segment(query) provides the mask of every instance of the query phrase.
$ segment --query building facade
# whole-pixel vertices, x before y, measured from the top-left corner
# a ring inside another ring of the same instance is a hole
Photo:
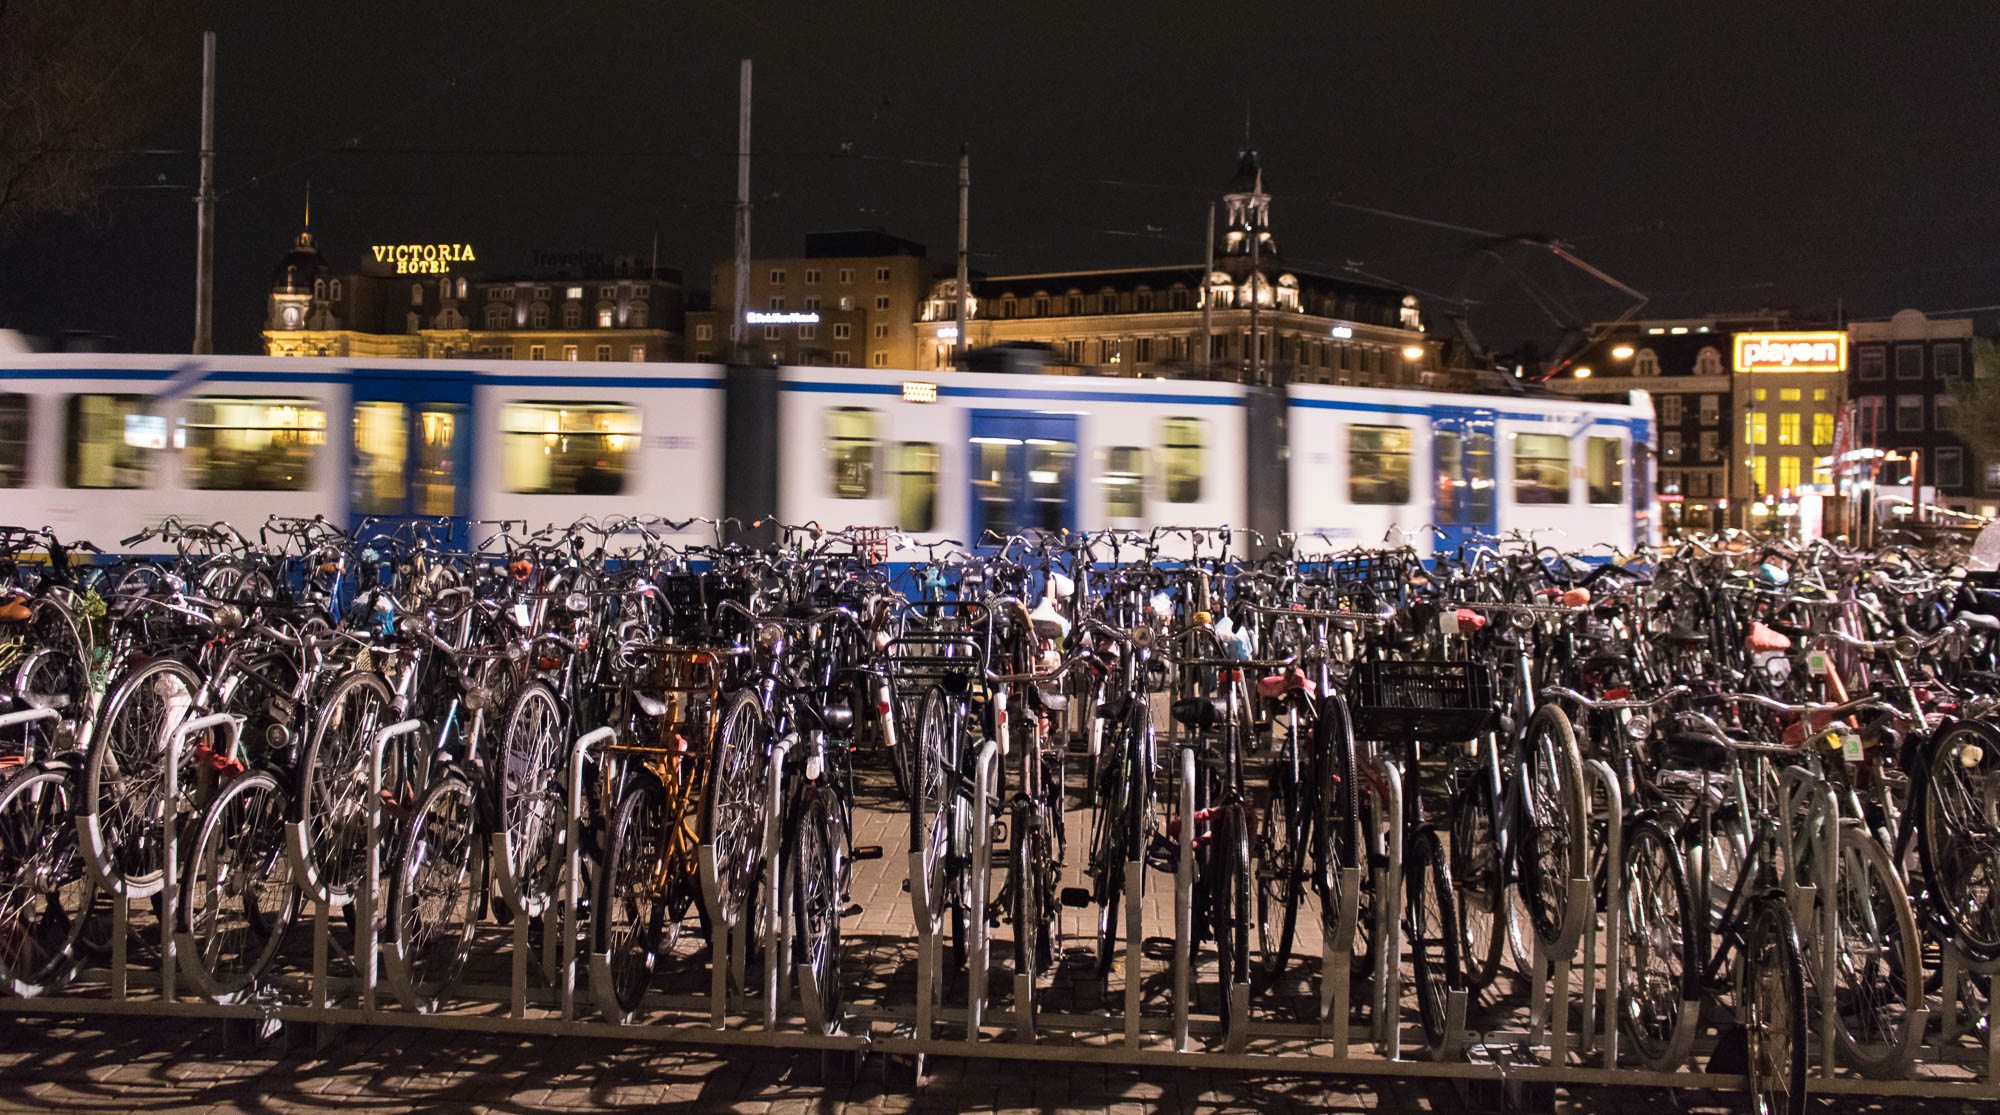
[[[336,270],[323,258],[308,228],[276,268],[268,293],[263,335],[267,355],[437,359],[468,358],[532,360],[658,361],[681,358],[684,293],[678,272],[643,265],[635,258],[607,258],[584,254],[562,257],[524,277],[478,273],[476,256],[467,245],[383,245],[360,270]]]
[[[1879,485],[1928,487],[1933,502],[1955,510],[1991,516],[2000,510],[2000,459],[1981,460],[1953,428],[1954,383],[1973,374],[1974,322],[1968,318],[1930,318],[1915,309],[1906,309],[1885,320],[1852,322],[1853,362],[1848,378],[1857,472]]]
[[[1837,526],[1839,518],[1831,459],[1846,392],[1848,337],[1829,322],[1806,315],[1762,313],[1751,315],[1629,322],[1597,329],[1597,338],[1545,384],[1552,390],[1569,395],[1623,398],[1632,390],[1647,390],[1653,401],[1658,429],[1657,488],[1663,531],[1669,535],[1749,526],[1764,530],[1788,529],[1802,517]]]
[[[917,326],[920,308],[943,269],[927,258],[924,246],[875,229],[806,234],[804,256],[751,260],[742,343],[747,363],[886,368],[918,368]],[[734,303],[734,264],[726,261],[713,269],[711,309],[688,314],[689,356],[698,362],[718,362],[730,359],[729,322]]]
[[[1217,206],[1213,270],[1204,264],[994,276],[973,280],[966,346],[1046,345],[1053,371],[1136,377],[1190,377],[1278,383],[1459,386],[1460,347],[1427,333],[1416,297],[1408,291],[1351,278],[1318,274],[1288,264],[1271,229],[1270,198],[1256,152],[1245,151]],[[958,342],[956,278],[940,278],[925,301],[917,327],[918,369],[953,368]]]

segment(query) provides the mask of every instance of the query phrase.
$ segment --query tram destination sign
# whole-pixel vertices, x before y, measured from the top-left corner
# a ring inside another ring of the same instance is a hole
[[[1739,372],[1845,372],[1848,366],[1847,333],[1839,331],[1812,332],[1740,333],[1734,338],[1734,371]]]
[[[449,272],[454,264],[477,261],[472,245],[464,243],[421,243],[417,244],[379,244],[371,246],[374,262],[387,267],[393,267],[396,274],[444,274]]]

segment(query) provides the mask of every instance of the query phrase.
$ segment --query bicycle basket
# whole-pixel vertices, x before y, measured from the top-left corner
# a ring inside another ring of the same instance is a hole
[[[1462,661],[1376,661],[1357,664],[1350,681],[1349,700],[1357,737],[1381,741],[1409,738],[1446,741],[1472,739],[1495,723],[1493,672],[1487,665]]]
[[[1399,552],[1341,557],[1330,563],[1329,574],[1336,610],[1373,612],[1402,605],[1406,588],[1405,565]]]

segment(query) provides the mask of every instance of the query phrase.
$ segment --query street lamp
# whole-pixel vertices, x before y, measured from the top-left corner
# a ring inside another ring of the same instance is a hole
[[[1411,345],[1406,347],[1402,350],[1402,354],[1405,360],[1414,362],[1422,359],[1425,354],[1424,348],[1416,345]]]
[[[1592,369],[1587,366],[1579,366],[1573,372],[1574,378],[1580,379],[1589,378],[1592,374]]]
[[[1611,352],[1613,358],[1621,361],[1629,359],[1634,355],[1635,351],[1632,346],[1622,344],[1613,348]]]

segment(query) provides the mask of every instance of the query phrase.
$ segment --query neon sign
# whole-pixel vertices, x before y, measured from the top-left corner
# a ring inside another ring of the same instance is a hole
[[[1821,332],[1769,333],[1746,333],[1736,335],[1734,342],[1734,368],[1736,372],[1843,372],[1847,370],[1847,334],[1839,331]]]
[[[820,314],[808,312],[803,313],[797,312],[786,313],[750,311],[746,313],[746,322],[750,324],[771,325],[800,324],[817,324],[820,320]]]
[[[476,262],[476,256],[471,245],[462,243],[427,243],[419,244],[375,245],[371,249],[376,263],[393,264],[397,274],[446,274],[453,263]]]

